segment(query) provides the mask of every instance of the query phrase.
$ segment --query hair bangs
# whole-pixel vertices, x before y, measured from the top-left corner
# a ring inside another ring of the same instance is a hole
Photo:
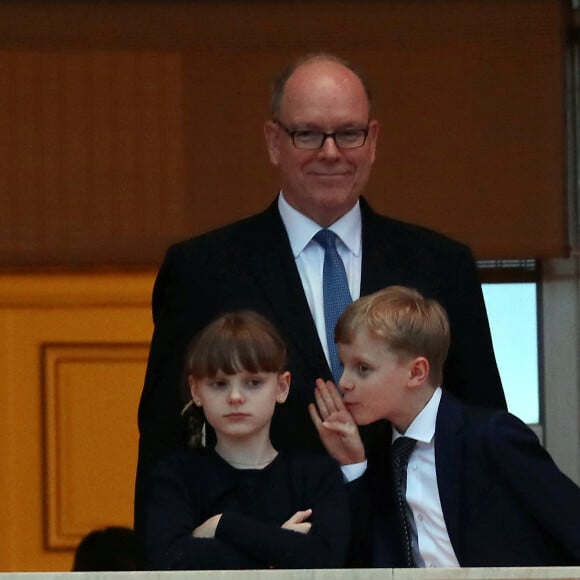
[[[265,319],[255,313],[245,312],[226,314],[211,323],[198,337],[191,347],[188,363],[188,373],[197,378],[212,377],[221,372],[228,374],[234,374],[241,371],[254,372],[283,372],[286,364],[286,347],[274,327]]]

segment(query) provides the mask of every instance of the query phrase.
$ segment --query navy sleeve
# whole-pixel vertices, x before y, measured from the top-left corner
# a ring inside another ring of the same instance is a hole
[[[218,525],[215,538],[193,538],[192,531],[214,513],[211,501],[206,496],[218,487],[228,488],[227,469],[216,473],[215,464],[193,462],[184,454],[176,455],[159,465],[151,479],[146,503],[144,533],[147,568],[164,570],[183,569],[314,568],[340,567],[344,564],[349,532],[349,518],[344,481],[338,465],[326,455],[306,459],[298,454],[294,459],[280,461],[267,476],[262,496],[256,498],[256,505],[247,513],[225,509]],[[299,509],[313,509],[310,533],[304,534],[281,528],[282,524]],[[264,512],[260,511],[261,505],[268,505]]]
[[[571,562],[580,563],[580,488],[560,471],[548,453],[541,445],[533,431],[513,415],[506,413],[498,413],[494,417],[488,430],[488,451],[503,478],[528,511],[545,531],[569,554]]]
[[[175,456],[169,460],[160,462],[149,482],[147,500],[145,504],[144,537],[144,557],[146,569],[161,570],[232,569],[257,568],[262,567],[259,562],[227,543],[219,539],[197,538],[192,537],[193,530],[207,519],[201,508],[201,502],[196,502],[187,484],[188,479],[183,477],[179,459]]]
[[[319,456],[303,465],[304,504],[299,509],[311,508],[313,512],[311,519],[312,527],[308,534],[304,534],[266,523],[238,514],[224,514],[218,526],[216,536],[234,546],[244,553],[250,555],[263,562],[266,567],[277,568],[336,568],[344,565],[349,536],[349,515],[345,484],[340,469],[334,461],[325,456]]]

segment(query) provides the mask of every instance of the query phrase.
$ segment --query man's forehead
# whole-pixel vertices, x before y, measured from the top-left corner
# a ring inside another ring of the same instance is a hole
[[[346,90],[365,93],[362,81],[351,70],[340,64],[333,62],[326,61],[320,62],[317,61],[312,63],[304,64],[297,68],[287,81],[284,92],[284,96],[290,96],[294,98],[298,98],[302,96],[308,96],[312,91],[323,92],[333,92]]]
[[[367,122],[369,114],[369,106],[364,89],[358,78],[352,74],[351,78],[335,75],[302,75],[289,79],[281,103],[280,111],[285,118],[299,116],[302,121],[308,122],[327,121],[331,120],[342,123],[357,122]]]

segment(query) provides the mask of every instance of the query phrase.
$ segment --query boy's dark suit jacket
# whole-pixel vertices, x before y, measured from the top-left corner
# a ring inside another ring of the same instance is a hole
[[[175,245],[169,249],[156,281],[153,296],[154,332],[139,412],[140,439],[136,502],[138,507],[143,478],[158,458],[183,441],[183,428],[178,418],[183,404],[179,391],[186,345],[192,336],[221,312],[239,309],[253,309],[263,314],[277,325],[288,345],[292,383],[289,400],[278,408],[272,424],[272,437],[276,448],[322,448],[307,411],[307,403],[312,401],[315,378],[331,376],[308,306],[284,226],[275,201],[264,212],[220,229]],[[492,349],[486,313],[473,259],[467,247],[434,232],[377,215],[361,199],[363,248],[361,296],[396,283],[411,286],[428,296],[438,299],[448,311],[452,332],[452,345],[445,371],[445,381],[451,391],[464,400],[490,407],[505,408],[505,401]]]
[[[435,456],[438,486],[444,519],[457,559],[462,567],[493,566],[533,566],[576,565],[580,563],[580,489],[559,470],[531,430],[517,418],[503,411],[494,411],[465,405],[444,391],[437,417],[435,443]],[[398,567],[402,565],[402,557],[391,510],[387,509],[387,516],[374,528],[358,514],[353,537],[351,565],[359,567],[371,566]],[[377,476],[377,472],[369,467],[368,473],[351,487],[351,497],[370,518],[372,500],[363,495],[370,485],[383,498],[391,495],[387,485],[377,485],[378,479],[372,482],[367,479]],[[370,537],[367,530],[374,529],[374,537]]]

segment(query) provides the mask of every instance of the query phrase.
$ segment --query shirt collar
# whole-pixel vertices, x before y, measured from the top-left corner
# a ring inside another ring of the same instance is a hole
[[[428,444],[432,441],[435,434],[436,420],[442,393],[441,387],[437,387],[434,392],[430,400],[415,418],[405,432],[404,436],[412,438],[424,443]],[[392,441],[403,435],[393,427],[392,432]]]
[[[321,226],[291,206],[281,191],[278,200],[278,208],[288,235],[294,258],[297,258],[319,230]],[[352,254],[358,257],[361,251],[362,243],[362,223],[359,200],[355,206],[328,228],[335,233]]]

